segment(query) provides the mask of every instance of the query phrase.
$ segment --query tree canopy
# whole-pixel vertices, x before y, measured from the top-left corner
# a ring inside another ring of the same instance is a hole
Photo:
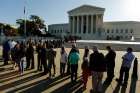
[[[9,36],[13,36],[17,35],[17,29],[13,27],[9,24],[0,23],[0,28],[1,30],[0,31],[3,30],[4,35]],[[2,33],[2,32],[1,31],[1,33]]]
[[[41,30],[45,30],[46,28],[46,26],[43,19],[42,19],[38,16],[36,15],[32,15],[29,17],[30,18],[26,20],[26,34],[27,36],[34,35],[40,35],[41,33],[40,29]],[[20,35],[24,35],[25,34],[24,30],[25,20],[23,19],[17,19],[16,22],[19,26],[18,28],[18,32]]]

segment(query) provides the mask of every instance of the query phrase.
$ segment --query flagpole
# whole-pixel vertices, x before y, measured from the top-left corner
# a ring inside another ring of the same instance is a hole
[[[26,40],[26,0],[24,0],[24,36]]]

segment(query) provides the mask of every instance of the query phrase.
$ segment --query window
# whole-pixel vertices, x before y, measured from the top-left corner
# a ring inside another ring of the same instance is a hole
[[[126,28],[125,33],[128,33],[128,29],[127,30]]]
[[[109,29],[107,29],[107,33],[109,33]]]
[[[118,29],[116,29],[116,33],[118,33]]]
[[[123,33],[123,29],[121,29],[121,33]]]
[[[128,37],[129,36],[125,36],[126,40]]]
[[[51,30],[51,33],[53,33],[53,30]]]
[[[112,28],[112,33],[114,33],[114,30]]]
[[[133,29],[132,30],[131,28],[130,33],[133,33]]]

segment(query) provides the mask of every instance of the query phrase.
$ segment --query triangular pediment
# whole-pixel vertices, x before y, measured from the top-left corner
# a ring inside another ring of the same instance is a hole
[[[84,13],[91,12],[96,12],[100,11],[104,12],[105,8],[98,7],[89,5],[82,5],[82,6],[75,8],[69,11],[68,10],[68,14],[76,13],[80,13],[80,12]]]

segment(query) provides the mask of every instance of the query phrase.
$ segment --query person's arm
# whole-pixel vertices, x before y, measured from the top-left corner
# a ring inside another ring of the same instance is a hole
[[[89,61],[89,68],[91,71],[92,67],[92,56],[90,54]]]
[[[66,64],[68,61],[68,56],[66,52],[65,54]]]

